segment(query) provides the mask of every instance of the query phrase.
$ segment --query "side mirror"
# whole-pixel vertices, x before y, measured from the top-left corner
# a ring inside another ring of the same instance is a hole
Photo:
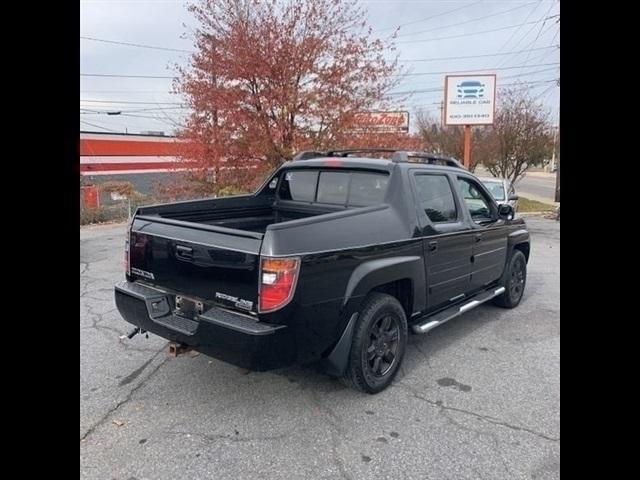
[[[519,196],[516,194],[511,194],[508,199],[510,201],[515,201],[519,199]]]
[[[504,220],[511,220],[514,218],[515,214],[514,210],[512,206],[508,204],[500,204],[498,210],[498,217]]]

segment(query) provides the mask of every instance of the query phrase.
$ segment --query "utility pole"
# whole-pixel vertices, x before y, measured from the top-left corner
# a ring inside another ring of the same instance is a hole
[[[555,193],[555,202],[560,202],[560,155],[558,155],[557,162],[556,180]],[[558,131],[559,129],[559,124],[558,126]]]
[[[558,126],[553,126],[554,133],[553,144],[553,148],[552,155],[551,164],[552,172],[555,168],[556,164],[556,146],[557,132]]]
[[[560,202],[560,156],[558,151],[557,162],[556,180],[555,195],[555,202]],[[559,107],[558,121],[558,125],[557,132],[559,136],[560,126],[560,109]],[[554,152],[555,150],[555,141],[554,143]]]
[[[560,201],[560,156],[558,153],[558,163],[556,175],[555,201],[559,203]],[[560,107],[559,105],[558,118],[558,127],[557,132],[559,136],[560,129]],[[560,78],[557,78],[557,84],[560,88]],[[559,25],[560,19],[558,16],[557,22]],[[555,151],[555,141],[554,143],[554,153]],[[559,209],[558,211],[558,221],[559,219]]]

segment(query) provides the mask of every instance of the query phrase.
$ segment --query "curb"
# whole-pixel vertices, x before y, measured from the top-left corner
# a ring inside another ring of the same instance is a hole
[[[538,216],[545,215],[553,214],[557,213],[551,210],[546,210],[548,211],[528,212],[517,212],[519,216]]]

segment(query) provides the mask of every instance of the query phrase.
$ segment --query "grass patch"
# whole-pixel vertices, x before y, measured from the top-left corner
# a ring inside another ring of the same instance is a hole
[[[518,212],[552,212],[556,210],[556,206],[554,205],[541,202],[534,200],[528,199],[520,196],[518,203]]]

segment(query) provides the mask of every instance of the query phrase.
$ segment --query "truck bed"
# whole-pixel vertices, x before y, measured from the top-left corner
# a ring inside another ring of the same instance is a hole
[[[240,196],[226,198],[202,200],[191,202],[179,202],[149,207],[143,207],[138,211],[138,215],[153,216],[165,219],[221,227],[229,229],[259,233],[264,234],[268,226],[273,224],[330,213],[335,211],[344,210],[344,207],[322,207],[307,205],[276,205],[272,197]]]

